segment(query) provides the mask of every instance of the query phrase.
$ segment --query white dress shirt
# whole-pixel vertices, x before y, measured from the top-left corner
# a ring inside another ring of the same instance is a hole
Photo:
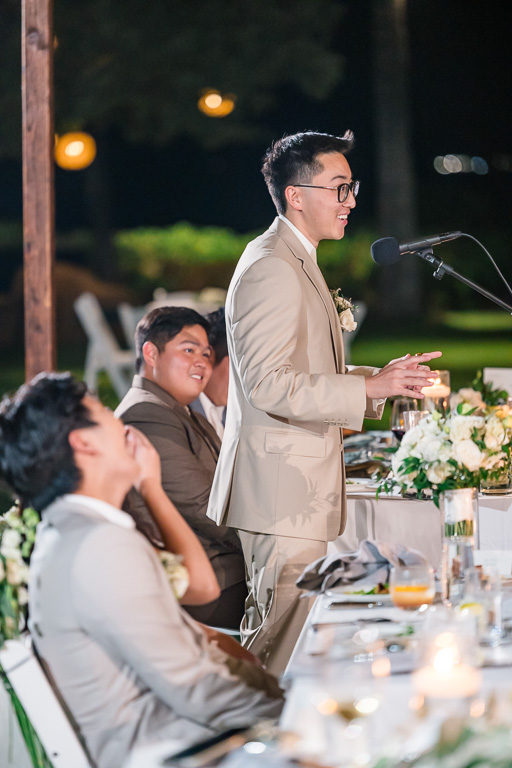
[[[206,419],[212,426],[221,440],[224,435],[224,425],[223,421],[225,418],[225,406],[216,406],[204,392],[199,394],[199,399],[201,403]]]
[[[316,249],[312,243],[308,239],[293,223],[282,214],[278,214],[279,218],[289,226],[304,247],[315,263],[317,263],[317,258]]]

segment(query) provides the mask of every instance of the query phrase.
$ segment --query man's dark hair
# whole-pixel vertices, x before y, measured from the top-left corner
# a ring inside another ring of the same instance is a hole
[[[228,355],[225,311],[224,307],[220,307],[219,309],[206,315],[206,319],[208,320],[210,327],[208,334],[209,343],[213,350],[215,355],[214,364],[216,366]]]
[[[287,186],[302,183],[310,183],[314,175],[322,171],[322,166],[317,158],[319,154],[341,153],[345,155],[352,149],[354,142],[353,132],[348,129],[342,137],[310,131],[289,135],[273,143],[266,153],[261,170],[270,193],[279,214],[284,214],[286,210],[285,190]]]
[[[75,462],[73,451],[69,443],[69,433],[76,429],[95,426],[83,399],[87,392],[87,385],[74,379],[70,373],[41,373],[29,383],[20,387],[12,398],[5,397],[0,404],[0,473],[18,497],[23,506],[33,506],[39,513],[59,496],[75,491],[81,479],[81,473]]]
[[[135,333],[136,357],[135,369],[138,374],[144,363],[142,348],[148,340],[155,345],[160,353],[164,351],[166,344],[181,332],[182,328],[197,325],[202,326],[208,335],[209,329],[209,324],[207,319],[193,309],[182,307],[162,307],[151,310],[139,321]]]

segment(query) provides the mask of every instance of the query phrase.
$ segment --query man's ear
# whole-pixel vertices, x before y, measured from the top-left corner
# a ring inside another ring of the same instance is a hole
[[[297,187],[291,186],[291,185],[285,188],[285,196],[288,206],[296,210],[302,210],[302,201],[301,190]]]
[[[80,428],[71,431],[68,436],[69,443],[74,453],[93,455],[97,453],[97,449],[95,439],[92,428]]]
[[[142,350],[142,354],[145,365],[151,368],[155,367],[158,357],[159,353],[157,348],[155,344],[150,341],[146,341],[143,345]]]

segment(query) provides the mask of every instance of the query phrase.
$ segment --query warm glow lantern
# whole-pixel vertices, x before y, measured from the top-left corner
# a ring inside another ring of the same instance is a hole
[[[235,96],[232,94],[223,95],[218,91],[214,89],[205,89],[202,93],[198,101],[198,109],[208,116],[221,118],[228,115],[235,109]]]
[[[57,139],[54,152],[55,160],[60,167],[67,170],[80,170],[86,168],[93,162],[96,156],[96,144],[93,137],[89,134],[84,132],[71,132],[65,134]]]

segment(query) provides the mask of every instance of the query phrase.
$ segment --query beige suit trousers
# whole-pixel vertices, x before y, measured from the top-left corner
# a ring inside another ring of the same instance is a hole
[[[241,627],[242,644],[261,659],[269,671],[276,675],[283,673],[313,602],[313,598],[300,598],[301,593],[295,582],[307,565],[326,554],[327,542],[255,533],[239,530],[247,571],[249,593],[246,602],[246,608]]]

